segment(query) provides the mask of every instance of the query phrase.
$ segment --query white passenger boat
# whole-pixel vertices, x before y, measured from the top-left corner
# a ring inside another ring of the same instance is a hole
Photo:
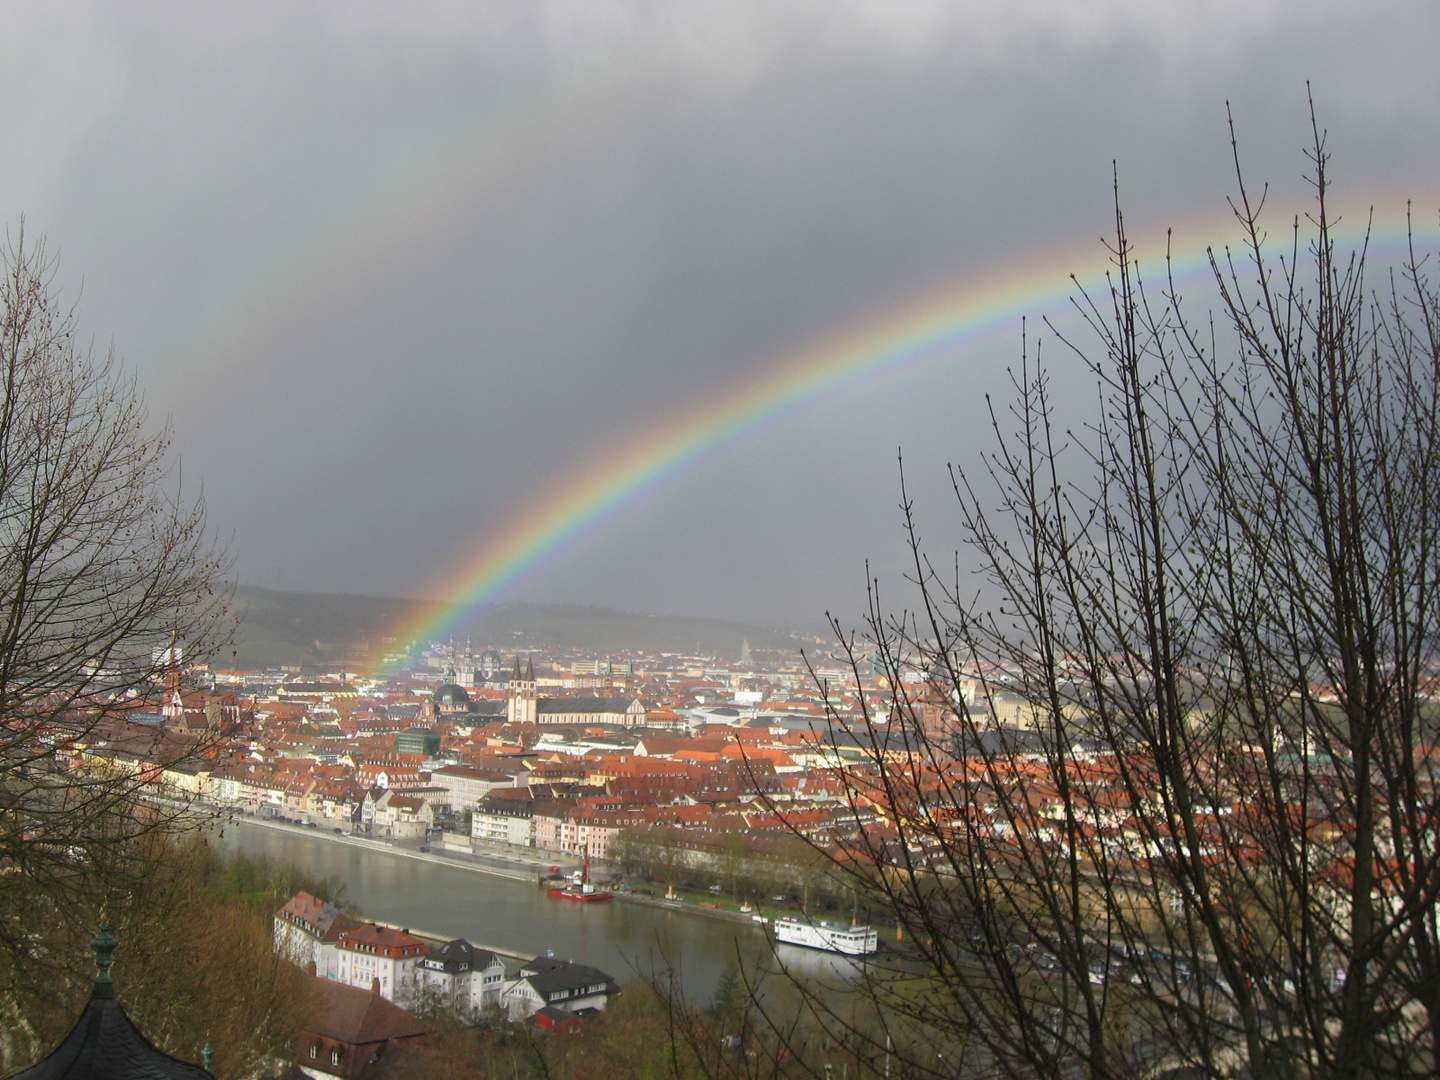
[[[850,926],[822,921],[806,921],[790,918],[776,918],[773,924],[777,941],[848,955],[868,955],[877,951],[878,943],[876,930],[868,926]]]

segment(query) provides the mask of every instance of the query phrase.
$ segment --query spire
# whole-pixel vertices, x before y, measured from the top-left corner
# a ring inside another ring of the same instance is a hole
[[[98,973],[95,985],[111,985],[113,981],[110,972],[113,961],[113,954],[119,944],[112,932],[108,922],[103,920],[97,937],[91,940],[90,945],[94,951]]]
[[[172,640],[166,654],[166,687],[162,704],[162,715],[168,720],[176,721],[184,719],[184,708],[180,685],[180,675],[178,637],[178,632],[172,630]]]
[[[512,680],[518,682],[521,677],[521,671],[519,663],[518,653],[514,660],[514,667],[512,676]]]
[[[532,683],[535,681],[535,678],[532,660],[527,656],[525,675],[525,681]]]

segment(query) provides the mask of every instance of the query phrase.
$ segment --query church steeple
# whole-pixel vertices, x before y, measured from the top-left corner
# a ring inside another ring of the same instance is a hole
[[[178,635],[172,631],[172,641],[166,652],[166,685],[161,711],[164,718],[174,724],[184,719],[184,707],[180,681],[180,651],[178,645]]]
[[[510,682],[507,717],[511,723],[534,724],[538,722],[538,707],[537,688],[532,659],[527,657],[523,676],[521,675],[518,654],[515,659],[514,671]]]

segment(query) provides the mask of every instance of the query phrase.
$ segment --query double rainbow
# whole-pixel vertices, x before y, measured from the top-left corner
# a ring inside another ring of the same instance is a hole
[[[1042,266],[948,289],[841,335],[817,342],[770,366],[764,374],[722,398],[643,435],[544,494],[498,532],[487,538],[471,558],[430,592],[444,600],[419,607],[397,637],[404,642],[441,639],[478,606],[498,601],[538,570],[601,529],[625,509],[726,448],[796,412],[825,403],[873,382],[907,376],[958,358],[964,351],[1002,332],[1018,333],[1021,317],[1060,311],[1075,293],[1075,281],[1102,286],[1109,264],[1100,246],[1073,275],[1063,271],[1079,261],[1062,254],[1046,258]],[[1208,273],[1207,245],[1198,243],[1170,256],[1177,281],[1192,281]],[[1384,255],[1397,249],[1406,236],[1404,221],[1386,222],[1372,233],[1370,249]]]

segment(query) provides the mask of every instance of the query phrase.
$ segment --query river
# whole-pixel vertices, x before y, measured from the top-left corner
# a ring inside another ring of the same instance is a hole
[[[674,964],[687,997],[695,1003],[708,1004],[724,966],[738,959],[749,970],[771,954],[763,929],[712,917],[621,901],[583,904],[550,899],[534,883],[527,866],[524,880],[409,857],[379,848],[350,844],[296,830],[277,829],[240,821],[224,825],[215,841],[221,850],[290,861],[316,877],[333,877],[345,881],[350,899],[366,918],[445,937],[458,937],[508,954],[529,957],[553,950],[555,956],[596,966],[622,982],[635,975],[651,976]],[[782,946],[782,957],[803,967],[828,967],[833,958]]]

